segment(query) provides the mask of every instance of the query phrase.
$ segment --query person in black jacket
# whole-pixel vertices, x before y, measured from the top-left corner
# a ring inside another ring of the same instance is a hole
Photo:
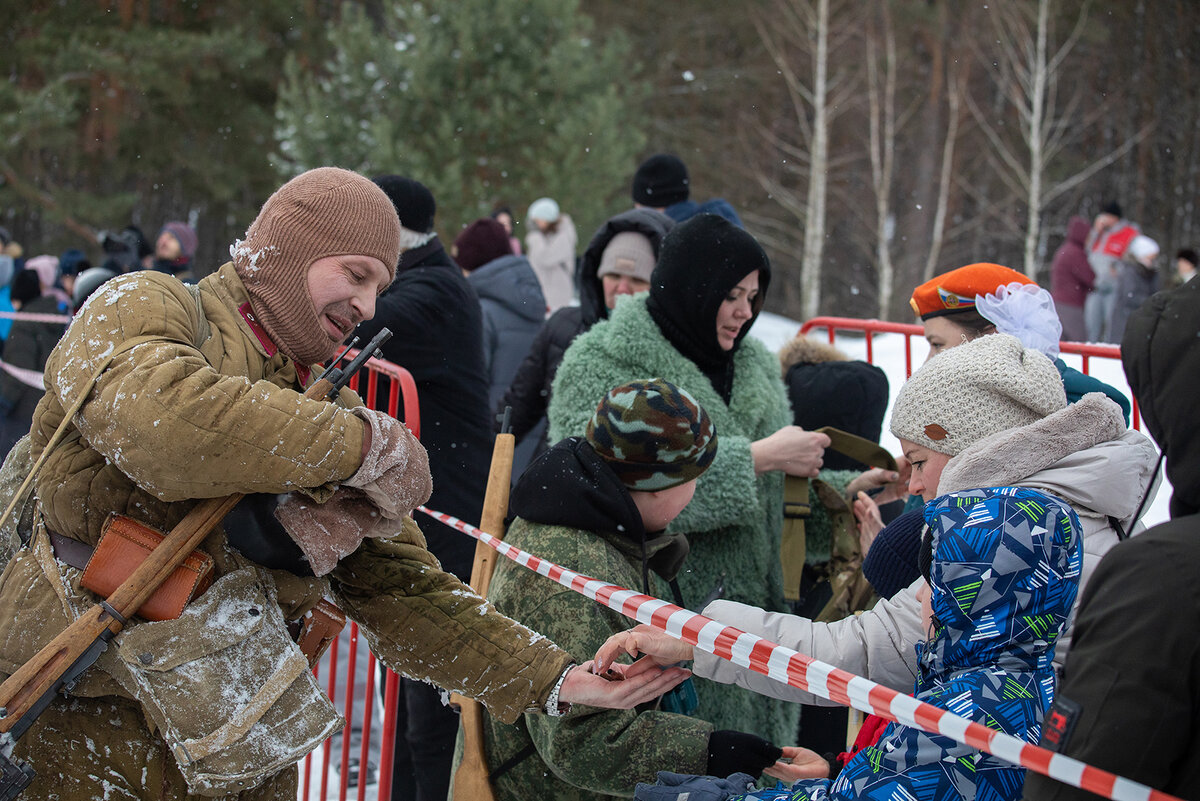
[[[512,432],[519,442],[533,431],[545,431],[541,424],[546,415],[553,380],[564,353],[574,339],[600,320],[606,319],[618,294],[635,294],[649,289],[649,277],[657,258],[661,242],[674,223],[668,216],[650,209],[633,209],[610,218],[594,234],[582,258],[578,281],[579,305],[560,308],[543,325],[496,410],[499,414],[507,405],[512,408],[511,422]],[[638,235],[648,243],[649,248],[639,248]],[[543,441],[538,448],[539,454],[547,446]],[[498,432],[500,423],[498,416],[494,427]],[[613,248],[605,257],[610,244]]]
[[[1200,284],[1194,282],[1153,296],[1130,315],[1121,346],[1124,368],[1149,432],[1164,451],[1167,473],[1174,491],[1170,504],[1172,519],[1113,547],[1101,560],[1083,594],[1058,693],[1043,728],[1041,745],[1106,770],[1185,799],[1200,799],[1200,597],[1195,580],[1200,557],[1200,439],[1196,425],[1194,383],[1200,363],[1196,339],[1200,324]],[[1100,797],[1031,772],[1025,783],[1025,799],[1065,801]]]
[[[359,325],[356,333],[364,343],[386,326],[394,334],[382,347],[381,357],[409,370],[415,380],[420,407],[420,441],[427,450],[434,488],[428,506],[474,523],[480,519],[492,448],[488,401],[488,383],[482,349],[482,316],[478,297],[434,232],[435,201],[429,189],[417,181],[392,174],[373,178],[393,202],[402,222],[402,250],[394,282],[378,299],[374,318]],[[450,766],[458,724],[457,714],[441,703],[438,688],[405,678],[402,683],[397,721],[393,799],[445,799],[448,790]],[[475,540],[431,519],[420,521],[429,549],[447,570],[465,581],[470,579]],[[384,386],[380,386],[380,397],[387,398]]]
[[[39,385],[40,374],[51,351],[58,342],[66,328],[65,324],[21,319],[14,322],[9,334],[4,354],[4,370],[0,370],[0,460],[4,457],[16,442],[29,431],[35,408],[45,392]],[[58,314],[58,306],[55,297],[42,294],[38,275],[30,268],[18,272],[12,282],[11,297],[14,309],[25,313]]]

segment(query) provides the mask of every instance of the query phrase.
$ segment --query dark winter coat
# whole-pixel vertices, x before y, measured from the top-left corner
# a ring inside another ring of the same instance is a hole
[[[1051,294],[1057,306],[1070,306],[1082,308],[1087,296],[1092,290],[1096,277],[1095,273],[1088,261],[1086,243],[1091,227],[1084,217],[1075,216],[1069,220],[1066,239],[1056,252],[1053,259],[1051,270]]]
[[[415,379],[419,403],[421,443],[427,449],[434,490],[428,506],[472,523],[479,521],[492,449],[487,373],[484,368],[482,311],[476,293],[436,237],[429,242],[402,255],[393,284],[377,299],[375,318],[360,324],[356,333],[364,343],[386,326],[394,334],[382,347],[381,357],[407,369]],[[420,523],[429,547],[445,569],[465,580],[469,578],[474,552],[474,541],[448,526],[430,519]],[[387,381],[382,379],[377,396],[386,400]]]
[[[561,719],[529,714],[510,726],[488,717],[484,732],[489,767],[494,769],[531,745],[535,750],[493,782],[498,801],[519,801],[532,798],[577,801],[627,796],[638,781],[652,781],[657,770],[705,771],[711,725],[702,718],[662,712],[653,702],[633,710],[606,710],[578,706]],[[668,589],[661,579],[675,576],[687,551],[687,541],[682,535],[646,534],[632,498],[608,465],[582,439],[572,437],[553,446],[526,470],[513,492],[511,510],[518,516],[505,537],[508,543],[601,580],[639,591],[643,589],[643,553],[650,563],[650,592],[661,598]],[[499,561],[487,596],[501,612],[515,616],[569,650],[580,664],[588,660],[610,635],[633,628],[635,622],[507,559]]]
[[[733,206],[727,200],[717,197],[700,203],[690,200],[685,200],[665,208],[664,213],[677,223],[682,222],[698,214],[707,213],[717,215],[740,227],[745,227]]]
[[[1108,323],[1108,334],[1112,341],[1121,342],[1128,318],[1136,309],[1161,287],[1161,276],[1154,267],[1147,267],[1133,260],[1125,260],[1119,265],[1113,304]]]
[[[1195,343],[1200,324],[1200,287],[1190,282],[1177,289],[1157,295],[1131,316],[1122,345],[1123,363],[1147,427],[1166,454],[1167,472],[1175,492],[1171,501],[1172,520],[1116,546],[1102,560],[1083,595],[1055,709],[1063,726],[1047,727],[1041,744],[1085,762],[1186,799],[1200,799],[1200,640],[1200,594],[1195,577],[1200,558],[1200,438],[1196,424],[1193,383],[1200,368],[1200,352]],[[1025,785],[1027,799],[1085,800],[1096,796],[1032,774]]]
[[[564,307],[554,312],[539,331],[496,411],[500,412],[506,406],[512,407],[511,430],[519,441],[544,419],[549,402],[552,383],[564,353],[575,337],[587,330],[598,321],[607,318],[609,311],[605,305],[602,281],[597,275],[604,249],[617,234],[629,231],[644,234],[649,240],[656,257],[663,238],[675,223],[671,219],[650,209],[635,209],[615,216],[604,223],[593,237],[582,258],[578,287],[580,305]]]
[[[66,328],[64,324],[18,320],[12,326],[4,351],[4,360],[6,364],[29,371],[41,372],[51,351],[58,342]],[[44,393],[43,389],[31,386],[8,372],[0,370],[0,409],[5,416],[0,426],[0,453],[6,453],[18,439],[28,433],[36,405]],[[53,296],[39,296],[22,306],[22,313],[59,314],[58,305]]]
[[[488,263],[469,274],[468,281],[478,296],[483,313],[483,353],[485,370],[489,380],[489,408],[494,408],[511,383],[518,367],[528,354],[534,338],[546,319],[546,305],[539,281],[527,259],[523,256],[507,255]]]

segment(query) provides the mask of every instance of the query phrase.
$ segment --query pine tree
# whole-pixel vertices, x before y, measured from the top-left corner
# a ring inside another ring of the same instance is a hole
[[[607,216],[628,206],[628,188],[644,138],[633,111],[644,89],[632,73],[625,37],[613,32],[603,42],[593,39],[592,24],[573,0],[436,0],[417,4],[396,4],[376,20],[356,5],[344,4],[340,21],[328,30],[330,57],[315,74],[294,57],[287,62],[277,110],[280,163],[288,173],[332,163],[368,174],[398,173],[421,180],[433,190],[439,206],[439,224],[448,235],[500,202],[511,205],[519,219],[534,198],[551,195],[575,218],[582,239]]]
[[[55,252],[66,247],[83,247],[97,258],[96,233],[135,222],[152,238],[166,219],[184,219],[195,225],[201,237],[196,266],[203,272],[220,263],[233,237],[243,230],[279,179],[267,158],[273,149],[274,103],[285,49],[302,43],[307,31],[319,29],[319,20],[295,16],[293,4],[277,0],[248,4],[219,0],[201,4],[158,0],[115,4],[34,2],[0,33],[0,65],[9,79],[0,85],[0,208],[8,209],[6,223],[38,252]]]

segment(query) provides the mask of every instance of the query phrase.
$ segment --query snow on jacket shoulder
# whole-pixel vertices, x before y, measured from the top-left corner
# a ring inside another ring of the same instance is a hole
[[[38,493],[49,526],[58,533],[94,544],[109,510],[132,514],[151,525],[170,527],[181,513],[167,510],[172,502],[242,493],[285,492],[301,487],[317,487],[352,476],[361,461],[362,422],[338,405],[304,398],[297,389],[296,370],[280,353],[270,357],[237,309],[248,298],[230,263],[198,285],[209,335],[198,349],[195,342],[202,328],[196,298],[176,278],[147,270],[115,278],[89,299],[45,365],[47,392],[35,415],[31,438],[36,459],[101,362],[123,343],[142,336],[151,339],[117,356],[101,375],[70,427],[79,437],[68,436],[52,453],[37,478]]]

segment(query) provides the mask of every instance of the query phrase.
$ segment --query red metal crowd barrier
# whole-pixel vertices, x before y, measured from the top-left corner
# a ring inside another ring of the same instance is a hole
[[[873,334],[892,333],[905,335],[905,376],[910,376],[913,371],[912,337],[923,338],[924,334],[922,326],[914,324],[895,323],[873,319],[861,319],[828,316],[812,318],[801,326],[799,333],[805,335],[814,329],[827,329],[829,343],[834,343],[836,330],[861,332],[865,336],[866,361],[874,365]],[[1078,355],[1082,360],[1081,372],[1090,375],[1090,360],[1094,358],[1111,359],[1120,362],[1120,346],[1062,341],[1060,345],[1060,353]],[[1140,418],[1136,399],[1132,399],[1132,427],[1140,430]]]
[[[335,639],[314,671],[318,679],[324,678],[329,696],[347,721],[341,735],[340,748],[335,749],[332,740],[328,740],[302,761],[299,800],[328,799],[333,791],[339,801],[346,801],[351,791],[348,784],[352,756],[357,756],[358,780],[354,792],[358,801],[366,801],[369,791],[371,798],[390,799],[400,676],[388,669],[384,669],[384,703],[377,782],[371,783],[369,773],[376,678],[379,673],[375,656],[366,649],[359,649],[360,638],[357,624],[350,622],[348,639]],[[420,418],[419,401],[414,379],[408,370],[385,360],[371,358],[365,364],[365,380],[361,371],[350,380],[349,387],[359,393],[368,407],[387,411],[392,416],[403,420],[416,437],[420,438]],[[366,678],[364,692],[356,698],[355,683],[361,652],[366,652]],[[339,650],[342,646],[348,648],[341,698],[337,698]],[[357,721],[361,723],[362,740],[358,755],[352,754],[351,730]],[[330,788],[331,769],[336,751],[337,769],[337,786]],[[358,351],[351,351],[346,358],[351,360]],[[320,773],[314,783],[314,766]],[[381,378],[385,386],[381,392]]]

